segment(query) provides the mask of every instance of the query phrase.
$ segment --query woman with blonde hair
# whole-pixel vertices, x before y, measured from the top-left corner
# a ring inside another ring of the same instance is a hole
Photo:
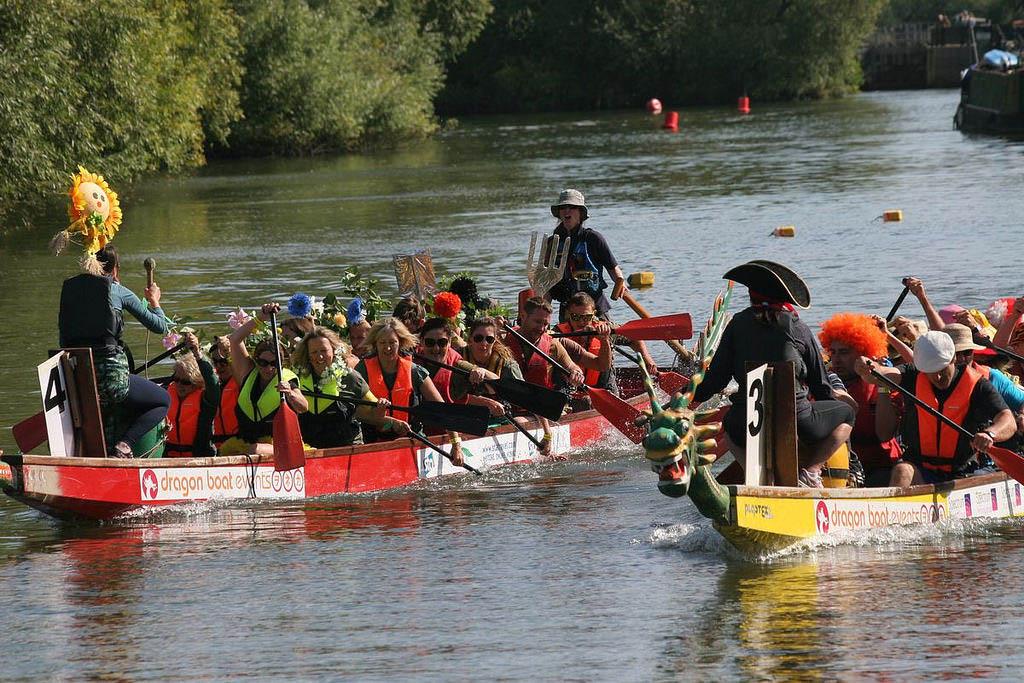
[[[418,345],[418,339],[398,318],[387,318],[373,324],[365,344],[372,354],[358,362],[356,371],[365,378],[373,394],[380,399],[386,400],[389,405],[412,406],[424,401],[443,401],[427,370],[414,362],[409,356]],[[366,441],[381,440],[403,435],[410,430],[409,416],[406,411],[388,409],[388,416],[378,428],[373,429],[373,440],[367,434]]]
[[[498,336],[498,322],[489,316],[475,319],[469,328],[465,359],[455,365],[471,372],[469,377],[455,372],[451,377],[450,391],[454,401],[487,407],[493,417],[500,417],[506,415],[506,406],[495,398],[483,382],[509,376],[519,380],[523,379],[521,370],[511,351]]]
[[[211,363],[200,355],[198,339],[193,333],[186,333],[185,339],[189,353],[177,360],[168,391],[170,395],[170,407],[167,417],[169,425],[165,446],[165,457],[206,457],[216,455],[216,449],[212,442],[213,421],[220,404],[221,389],[218,378]]]
[[[299,414],[299,422],[304,441],[317,449],[364,443],[360,422],[383,427],[389,418],[376,414],[372,407],[364,406],[356,407],[343,401],[333,400],[329,397],[339,396],[368,401],[377,400],[362,376],[346,364],[347,350],[344,343],[334,331],[317,325],[298,342],[291,356],[291,366],[298,376],[299,388],[307,398],[308,410]]]

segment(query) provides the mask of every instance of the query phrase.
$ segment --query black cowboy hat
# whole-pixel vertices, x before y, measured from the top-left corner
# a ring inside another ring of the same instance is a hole
[[[810,295],[807,286],[797,274],[785,266],[766,260],[754,260],[733,268],[724,274],[723,278],[737,282],[762,295],[775,300],[788,302],[805,309],[810,306]]]

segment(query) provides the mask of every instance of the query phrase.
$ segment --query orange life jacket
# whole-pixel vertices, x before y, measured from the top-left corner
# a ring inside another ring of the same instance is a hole
[[[952,473],[957,447],[961,434],[918,406],[917,411],[918,424],[919,452],[922,466],[929,470],[946,473]],[[975,386],[982,377],[983,373],[972,366],[967,366],[961,373],[953,390],[941,404],[936,397],[931,383],[924,373],[918,373],[915,387],[917,395],[921,400],[958,424],[963,424],[967,414],[971,395]]]
[[[167,434],[165,448],[165,457],[194,457],[194,446],[198,425],[199,415],[203,391],[198,389],[193,391],[182,401],[179,397],[177,383],[173,381],[169,388],[169,392],[171,400],[168,417],[170,428]]]
[[[504,342],[509,348],[523,373],[524,379],[528,382],[550,388],[554,388],[551,376],[551,368],[549,362],[533,351],[528,363],[525,359],[525,354],[518,338],[510,334],[505,338]],[[546,354],[551,355],[550,352],[552,339],[549,334],[544,333],[535,345]]]
[[[451,371],[445,368],[439,368],[432,378],[434,384],[444,401],[449,403],[453,401],[450,394]],[[462,358],[461,354],[453,348],[449,347],[443,362],[449,365],[453,365]]]
[[[584,381],[587,386],[596,387],[599,385],[601,373],[599,370],[589,369],[584,369]],[[600,336],[595,335],[588,337],[588,343],[586,349],[588,352],[596,356],[600,354],[601,344]],[[556,330],[563,333],[573,332],[570,322],[563,322],[556,325]]]
[[[220,445],[229,438],[237,436],[238,432],[238,421],[235,408],[237,404],[240,388],[233,376],[222,387],[220,403],[214,422],[213,435],[214,444]]]
[[[378,358],[374,356],[363,360],[367,373],[366,380],[371,391],[376,398],[386,398],[391,404],[409,406],[413,397],[412,360],[404,355],[398,358],[397,371],[393,387],[389,390],[386,384],[381,366]],[[408,412],[403,410],[393,410],[388,413],[403,421],[409,421]]]

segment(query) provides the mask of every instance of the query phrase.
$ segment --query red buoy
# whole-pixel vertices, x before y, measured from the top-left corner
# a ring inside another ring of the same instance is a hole
[[[749,97],[745,96],[738,97],[738,112],[745,114],[750,114],[750,106]]]
[[[662,104],[660,100],[656,98],[652,98],[647,101],[646,107],[648,112],[653,115],[658,115],[662,113]]]
[[[671,112],[666,112],[664,122],[662,128],[666,130],[677,131],[678,127],[679,117],[678,112],[670,111]]]

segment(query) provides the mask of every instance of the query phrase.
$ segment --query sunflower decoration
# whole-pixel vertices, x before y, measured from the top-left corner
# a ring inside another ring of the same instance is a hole
[[[102,274],[102,268],[94,255],[115,237],[122,220],[122,213],[117,194],[109,186],[102,176],[90,172],[80,165],[68,193],[70,199],[68,211],[70,222],[69,226],[55,235],[49,245],[56,255],[62,252],[69,243],[78,241],[73,238],[81,233],[84,252],[81,262],[83,269],[94,274]]]

